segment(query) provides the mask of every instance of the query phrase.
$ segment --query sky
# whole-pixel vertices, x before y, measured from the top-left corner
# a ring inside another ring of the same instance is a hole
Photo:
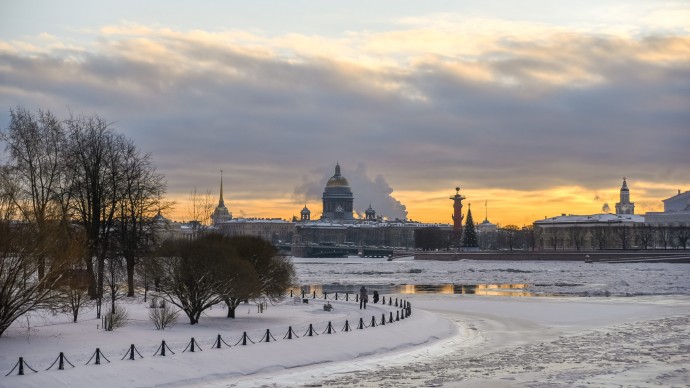
[[[292,218],[306,203],[315,218],[320,216],[323,187],[338,161],[355,194],[355,209],[361,213],[370,204],[381,216],[450,223],[453,203],[449,199],[458,185],[472,207],[475,219],[519,226],[560,214],[593,214],[615,205],[625,176],[638,213],[663,210],[661,200],[690,189],[690,2],[686,1],[473,1],[197,1],[121,1],[115,2],[22,0],[0,2],[0,126],[7,128],[10,108],[45,109],[65,118],[71,113],[98,114],[148,152],[167,181],[167,199],[177,202],[167,215],[176,220],[189,219],[187,201],[192,190],[209,191],[217,199],[222,168],[226,204],[234,216]]]

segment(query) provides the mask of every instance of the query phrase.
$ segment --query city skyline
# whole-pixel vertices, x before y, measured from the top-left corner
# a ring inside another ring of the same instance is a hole
[[[661,200],[690,189],[690,110],[690,28],[690,5],[681,1],[585,1],[566,7],[544,0],[515,3],[490,1],[474,4],[402,1],[327,3],[312,1],[195,3],[122,1],[109,6],[83,1],[60,2],[36,1],[3,3],[0,9],[0,126],[9,125],[9,108],[48,109],[63,118],[73,114],[100,114],[151,156],[168,181],[168,199],[178,202],[170,217],[187,220],[185,203],[191,190],[210,191],[217,202],[220,169],[224,170],[225,201],[234,216],[292,218],[306,203],[318,218],[322,188],[338,160],[355,193],[355,209],[362,212],[370,201],[379,214],[389,216],[403,205],[409,218],[420,221],[451,223],[449,197],[459,185],[480,222],[484,217],[484,203],[488,200],[490,222],[522,226],[555,215],[600,213],[605,203],[613,210],[623,177],[627,177],[637,214],[662,210]]]

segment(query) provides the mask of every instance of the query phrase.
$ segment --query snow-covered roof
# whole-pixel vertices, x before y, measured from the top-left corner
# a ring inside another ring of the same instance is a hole
[[[535,224],[548,225],[556,223],[632,223],[644,223],[645,219],[644,216],[631,214],[619,214],[603,213],[605,214],[581,215],[564,215],[548,218],[541,220],[535,221]]]

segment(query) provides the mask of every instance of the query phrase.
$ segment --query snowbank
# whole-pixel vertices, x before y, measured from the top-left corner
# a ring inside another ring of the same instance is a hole
[[[438,315],[414,309],[411,317],[392,323],[388,323],[392,311],[394,320],[400,308],[370,304],[366,310],[360,310],[356,302],[330,301],[334,308],[331,312],[323,311],[324,300],[310,300],[308,304],[296,303],[291,299],[258,313],[255,305],[238,306],[238,318],[234,320],[223,318],[227,310],[216,308],[202,318],[199,325],[189,326],[181,316],[177,327],[158,332],[147,319],[148,307],[143,304],[128,304],[133,321],[126,327],[113,332],[105,332],[96,328],[99,321],[87,320],[75,324],[66,322],[66,317],[33,317],[32,321],[42,321],[41,325],[29,327],[18,322],[9,329],[0,341],[0,367],[4,374],[8,372],[21,355],[39,374],[26,370],[26,376],[13,375],[0,378],[0,386],[25,387],[47,386],[102,387],[174,385],[181,386],[216,382],[244,376],[339,361],[350,362],[362,357],[406,349],[453,335],[456,327]],[[44,371],[55,359],[61,351],[76,368],[67,365],[65,370]],[[102,361],[102,365],[84,365],[98,346],[111,362]],[[130,344],[134,344],[144,358],[121,360]],[[356,330],[360,317],[368,325],[373,315],[379,325],[384,314],[387,324]],[[153,356],[163,339],[176,354],[167,353],[166,357]],[[203,351],[181,353],[192,337],[196,339]],[[210,348],[218,334],[233,347],[217,349]],[[245,331],[256,344],[235,345]],[[301,337],[290,340],[283,339],[289,325]],[[277,341],[259,342],[268,328]],[[303,336],[311,323],[319,336]],[[323,334],[329,321],[337,333]],[[353,330],[349,332],[342,332],[346,319]]]

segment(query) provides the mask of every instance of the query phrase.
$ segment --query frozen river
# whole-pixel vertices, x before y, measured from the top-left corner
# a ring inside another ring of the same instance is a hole
[[[293,258],[299,282],[307,292],[354,292],[361,284],[384,293],[394,293],[409,294],[432,293],[531,296],[631,296],[654,295],[690,295],[690,264],[644,263],[609,264],[566,261],[476,261],[472,260],[454,261],[415,261],[411,257],[393,260],[352,257],[348,258]]]

